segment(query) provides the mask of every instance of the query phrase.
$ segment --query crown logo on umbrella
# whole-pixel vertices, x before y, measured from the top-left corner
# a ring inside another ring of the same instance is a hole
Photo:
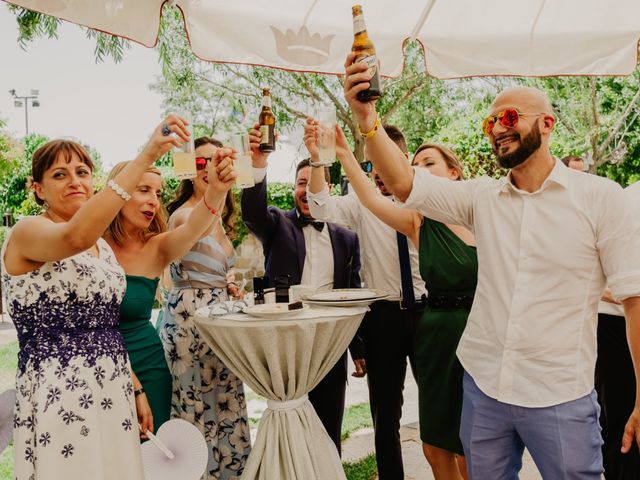
[[[286,61],[299,65],[306,66],[317,66],[323,64],[330,57],[330,45],[335,36],[334,34],[323,37],[318,33],[311,35],[306,26],[302,26],[297,33],[290,29],[284,33],[274,26],[270,26],[276,42],[276,49],[279,56]]]

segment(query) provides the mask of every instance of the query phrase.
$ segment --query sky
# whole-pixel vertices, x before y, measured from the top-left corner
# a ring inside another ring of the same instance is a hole
[[[160,75],[161,71],[156,51],[131,42],[131,48],[125,51],[123,60],[117,64],[110,58],[96,64],[93,51],[95,43],[85,37],[84,31],[75,25],[64,23],[59,30],[59,39],[39,39],[27,45],[26,49],[21,49],[16,40],[18,33],[15,19],[4,2],[0,2],[0,118],[7,123],[6,130],[19,139],[25,134],[25,110],[14,106],[14,100],[8,90],[15,89],[18,95],[29,95],[32,89],[39,90],[40,107],[28,107],[29,133],[42,133],[51,138],[68,137],[76,139],[94,148],[101,154],[103,165],[107,168],[120,161],[132,159],[144,144],[153,130],[162,121],[161,96],[151,91],[150,86]],[[287,145],[281,145],[270,161],[269,178],[273,181],[293,181],[294,149]]]

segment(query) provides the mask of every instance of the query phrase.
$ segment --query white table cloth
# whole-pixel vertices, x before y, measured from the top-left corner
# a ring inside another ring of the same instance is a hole
[[[196,312],[195,322],[203,337],[226,366],[254,391],[268,399],[268,404],[258,427],[257,437],[241,478],[245,480],[346,479],[336,447],[326,432],[307,395],[331,369],[345,351],[356,332],[368,307],[359,306],[347,308],[313,308],[297,314],[299,318],[266,320],[239,313],[210,319],[207,308]]]

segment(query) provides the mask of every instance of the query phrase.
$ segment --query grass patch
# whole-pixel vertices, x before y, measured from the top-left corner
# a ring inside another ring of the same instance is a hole
[[[343,465],[347,480],[371,480],[377,475],[377,465],[375,455],[373,453],[354,463],[344,462]]]
[[[15,386],[15,377],[17,366],[18,342],[15,341],[0,348],[0,393]],[[14,478],[13,466],[13,446],[10,444],[0,456],[0,479],[10,479]]]
[[[0,348],[0,393],[10,388],[14,388],[15,384],[15,377],[17,366],[18,342],[15,341]],[[1,479],[6,477],[0,477]]]
[[[10,444],[0,456],[0,479],[14,479],[13,470],[13,448]]]
[[[373,426],[369,403],[361,403],[359,404],[355,404],[347,408],[343,417],[341,437],[343,441],[347,439],[354,432],[360,429]]]

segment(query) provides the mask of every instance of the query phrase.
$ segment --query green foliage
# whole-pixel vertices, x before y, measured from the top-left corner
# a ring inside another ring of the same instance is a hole
[[[373,480],[377,474],[377,466],[375,454],[373,453],[355,463],[343,462],[343,466],[347,480]]]
[[[9,229],[9,227],[0,226],[0,246],[3,244],[6,237],[8,233]]]
[[[29,191],[27,187],[28,179],[31,172],[31,158],[34,152],[49,139],[41,134],[30,134],[22,139],[19,149],[20,153],[19,160],[12,164],[12,168],[8,169],[0,179],[0,213],[12,212],[15,218],[22,216],[31,214],[39,209],[32,195],[29,195]]]
[[[0,455],[0,478],[7,479],[14,478],[13,471],[13,446],[11,443],[4,452]]]
[[[18,42],[24,48],[30,42],[40,37],[51,38],[57,38],[57,31],[62,21],[54,17],[36,12],[20,7],[9,5],[9,10],[15,14],[19,30]]]

